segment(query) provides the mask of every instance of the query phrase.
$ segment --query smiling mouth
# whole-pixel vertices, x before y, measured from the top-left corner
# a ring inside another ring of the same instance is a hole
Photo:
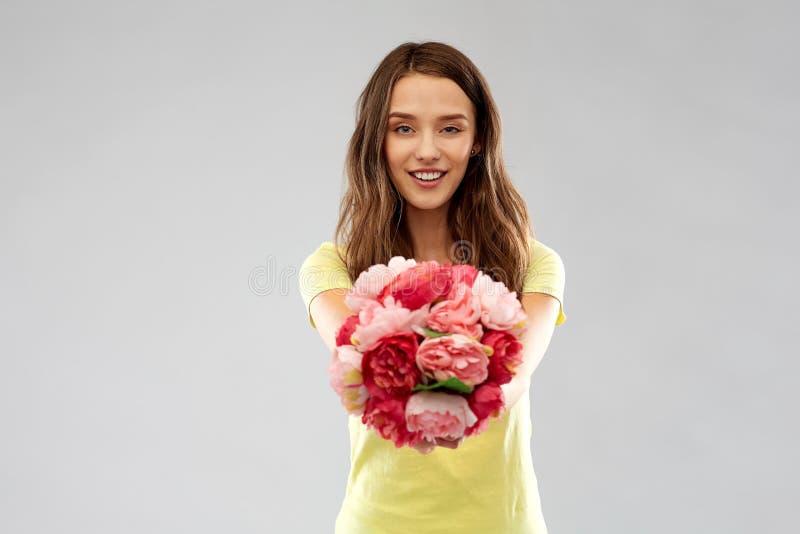
[[[421,181],[426,182],[434,182],[438,180],[445,175],[447,171],[439,171],[435,172],[420,172],[408,173],[413,177]]]

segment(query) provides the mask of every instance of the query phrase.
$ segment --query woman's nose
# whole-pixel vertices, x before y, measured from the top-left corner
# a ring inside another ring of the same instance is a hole
[[[417,158],[425,160],[430,159],[438,159],[440,155],[439,150],[436,144],[435,135],[431,132],[422,132],[418,139],[419,139],[419,143],[417,147]]]

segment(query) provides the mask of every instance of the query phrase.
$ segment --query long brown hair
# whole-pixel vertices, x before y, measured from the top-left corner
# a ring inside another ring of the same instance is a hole
[[[356,125],[350,141],[345,164],[347,187],[342,197],[334,239],[353,282],[360,272],[377,263],[387,263],[392,256],[413,257],[410,237],[403,221],[403,199],[391,181],[383,150],[391,92],[396,82],[404,75],[418,73],[448,78],[456,82],[476,107],[477,139],[482,148],[470,161],[462,181],[452,197],[448,208],[447,223],[456,246],[450,253],[452,263],[470,263],[521,295],[530,257],[530,241],[535,236],[525,203],[509,178],[503,162],[501,122],[497,108],[485,79],[468,57],[450,45],[430,41],[419,43],[407,42],[396,47],[381,61],[357,100]]]

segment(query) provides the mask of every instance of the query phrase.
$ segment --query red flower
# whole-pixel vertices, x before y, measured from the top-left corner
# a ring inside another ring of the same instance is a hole
[[[464,431],[467,436],[483,432],[487,428],[490,415],[491,416],[497,417],[505,404],[503,392],[499,384],[491,382],[486,382],[473,390],[466,398],[471,411],[476,415],[478,421]]]
[[[515,368],[523,362],[523,345],[516,337],[508,331],[487,330],[481,339],[481,343],[485,345],[491,346],[494,351],[489,358],[489,365],[488,367],[489,375],[487,380],[501,384],[509,383],[516,373]]]
[[[451,266],[438,264],[437,262],[427,261],[416,265],[402,272],[389,284],[383,290],[377,298],[382,302],[385,297],[390,295],[405,308],[415,310],[438,299],[444,298],[450,292],[452,285]]]
[[[370,346],[364,353],[362,364],[363,383],[371,395],[383,399],[410,395],[412,388],[420,382],[421,373],[416,363],[416,354],[418,347],[417,333],[409,332],[400,332],[395,334],[384,336]]]
[[[336,346],[351,345],[350,338],[358,324],[359,318],[359,314],[355,314],[348,317],[338,330],[336,336]]]
[[[467,286],[471,288],[478,273],[478,271],[474,266],[467,264],[456,264],[451,267],[451,274],[454,286],[459,282],[464,282]]]
[[[382,438],[393,441],[397,448],[407,445],[413,446],[423,439],[421,432],[411,432],[407,429],[405,412],[408,398],[399,398],[379,399],[371,396],[366,402],[362,416],[362,422],[366,425],[374,428]]]

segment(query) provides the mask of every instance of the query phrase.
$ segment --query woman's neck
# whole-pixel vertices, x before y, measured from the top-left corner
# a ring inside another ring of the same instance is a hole
[[[405,215],[405,222],[410,237],[413,250],[414,258],[417,262],[434,260],[440,263],[452,262],[449,253],[453,242],[447,222],[447,205],[433,210],[420,210],[408,205]]]

